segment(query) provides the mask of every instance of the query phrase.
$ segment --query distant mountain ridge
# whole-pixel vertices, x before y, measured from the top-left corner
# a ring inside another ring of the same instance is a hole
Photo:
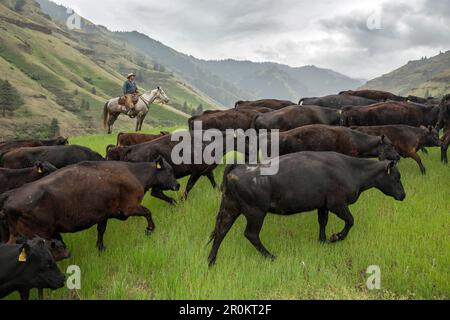
[[[232,106],[236,100],[247,99],[273,98],[286,99],[296,101],[305,96],[317,96],[334,93],[348,89],[355,89],[364,83],[360,80],[351,78],[331,70],[319,68],[314,66],[307,66],[294,68],[286,65],[271,62],[259,63],[248,61],[239,61],[230,59],[215,61],[202,60],[177,51],[150,37],[137,31],[129,32],[118,32],[111,32],[116,38],[148,55],[151,59],[157,61],[215,101],[226,107]],[[64,23],[69,15],[65,7],[56,5],[48,0],[35,0],[40,3],[43,11],[54,19]]]
[[[410,61],[405,65],[393,71],[369,81],[360,88],[367,89],[376,89],[390,91],[396,94],[406,96],[411,94],[424,97],[431,96],[442,96],[450,92],[450,50],[440,53],[433,57]]]

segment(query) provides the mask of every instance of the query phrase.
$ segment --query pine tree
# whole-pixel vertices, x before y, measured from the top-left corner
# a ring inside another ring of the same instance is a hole
[[[8,80],[6,80],[1,82],[0,87],[0,109],[2,113],[3,117],[5,117],[7,112],[11,113],[15,110],[19,108],[24,103],[22,99],[16,89],[12,86]]]
[[[49,138],[54,138],[60,135],[60,129],[58,120],[55,118],[53,118],[50,124],[49,129]]]
[[[203,112],[203,107],[201,103],[197,108],[197,114],[202,114]]]

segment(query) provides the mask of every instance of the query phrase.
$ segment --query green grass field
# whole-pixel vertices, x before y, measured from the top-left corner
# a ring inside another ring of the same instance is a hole
[[[318,241],[318,225],[316,212],[299,214],[287,217],[268,215],[261,234],[262,241],[277,258],[274,262],[264,259],[244,237],[245,220],[242,215],[223,241],[216,266],[210,270],[207,265],[208,239],[213,228],[220,201],[220,191],[212,189],[206,178],[202,178],[194,188],[186,202],[174,207],[146,195],[144,205],[152,211],[157,230],[150,236],[145,235],[146,220],[142,218],[130,218],[127,222],[110,221],[105,236],[106,251],[100,255],[95,247],[96,227],[76,234],[65,234],[64,238],[72,254],[71,258],[59,264],[63,271],[70,265],[79,265],[82,273],[82,290],[70,291],[65,288],[52,292],[46,290],[46,297],[52,299],[434,299],[449,299],[450,293],[450,169],[439,162],[439,150],[435,148],[427,155],[420,154],[428,171],[426,176],[421,175],[415,161],[403,158],[399,165],[407,196],[404,202],[398,202],[374,189],[363,194],[351,210],[355,218],[355,224],[346,240],[339,243],[322,245]],[[99,136],[72,138],[70,143],[85,145],[103,153],[106,145],[115,142],[115,136]],[[371,265],[378,265],[381,270],[381,290],[366,289],[366,268]],[[343,222],[331,213],[326,235],[342,230]],[[218,182],[222,180],[223,166],[215,171]],[[168,194],[180,198],[181,192]],[[15,293],[9,298],[19,298]]]

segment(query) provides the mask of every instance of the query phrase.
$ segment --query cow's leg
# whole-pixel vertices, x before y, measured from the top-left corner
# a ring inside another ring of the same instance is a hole
[[[154,231],[155,227],[150,210],[143,206],[139,205],[134,208],[128,212],[126,212],[122,213],[123,217],[118,219],[120,219],[125,220],[132,216],[137,217],[145,217],[147,221],[147,223],[146,234],[149,235]]]
[[[447,155],[447,151],[450,144],[450,131],[448,132],[446,132],[442,139],[441,152],[441,161],[446,164],[448,163]]]
[[[334,213],[345,222],[345,225],[342,231],[336,234],[333,234],[330,239],[331,242],[335,242],[340,240],[344,240],[354,223],[354,219],[348,207],[346,206],[343,207],[331,210]]]
[[[217,184],[216,184],[213,172],[212,171],[207,174],[206,175],[209,180],[211,184],[214,189],[217,187]]]
[[[410,152],[409,156],[416,161],[419,167],[422,174],[424,175],[426,172],[426,170],[422,163],[420,156],[415,152]]]
[[[153,187],[155,188],[152,188],[151,195],[164,201],[167,202],[172,205],[176,204],[176,200],[164,194],[161,189],[157,188]]]
[[[328,220],[328,210],[325,208],[320,208],[322,209],[318,209],[318,219],[320,231],[319,232],[319,241],[322,242],[326,242],[327,238],[326,237],[326,227]]]
[[[259,236],[264,220],[266,213],[258,209],[254,209],[248,208],[244,214],[247,220],[247,225],[244,233],[246,238],[250,241],[257,250],[266,258],[275,259],[275,256],[270,253],[264,246],[261,241]]]
[[[21,300],[29,300],[29,298],[30,290],[28,289],[23,289],[19,290],[19,292]]]
[[[107,219],[104,220],[97,224],[97,233],[98,231],[97,238],[97,243],[96,245],[99,251],[104,251],[105,249],[105,247],[103,241],[104,234],[106,230],[107,224]]]
[[[208,259],[209,267],[213,266],[216,261],[218,251],[221,244],[226,235],[240,214],[240,212],[235,202],[226,198],[228,196],[224,195],[222,198],[221,206],[217,216],[215,228],[211,235],[211,240],[213,243]]]
[[[193,187],[200,177],[202,175],[200,175],[196,173],[192,173],[189,178],[186,188],[186,189],[182,197],[183,202],[185,200],[186,200],[189,193]]]

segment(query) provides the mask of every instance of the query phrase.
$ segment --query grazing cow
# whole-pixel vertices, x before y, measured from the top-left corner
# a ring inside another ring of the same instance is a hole
[[[342,94],[361,97],[372,100],[379,101],[393,100],[394,101],[406,101],[406,98],[393,94],[389,92],[377,90],[355,90],[357,91],[350,90],[346,90],[348,91],[343,91],[338,94]]]
[[[333,151],[350,156],[367,158],[372,157],[377,157],[381,160],[392,160],[396,161],[400,160],[400,156],[395,150],[390,140],[386,136],[376,137],[363,133],[352,130],[348,128],[324,125],[308,125],[280,133],[279,138],[279,154],[281,155],[303,151]]]
[[[439,131],[439,130],[443,129],[444,135],[442,138],[441,154],[441,158],[442,162],[446,163],[448,162],[447,157],[447,150],[450,143],[450,94],[448,94],[443,97],[439,106],[440,111],[439,112],[438,120],[435,128]]]
[[[58,169],[48,162],[37,162],[34,167],[22,169],[14,169],[0,168],[0,194],[12,189],[18,188],[27,183],[40,179],[57,170]]]
[[[268,99],[260,99],[262,100],[250,101],[237,101],[235,104],[235,108],[240,108],[252,106],[255,107],[261,107],[268,108],[274,110],[278,110],[288,106],[295,105],[295,103],[291,101],[286,100]]]
[[[408,157],[413,158],[419,166],[421,173],[425,174],[426,170],[422,163],[421,159],[417,152],[421,149],[425,147],[441,146],[441,142],[437,130],[431,126],[427,127],[422,126],[419,128],[406,125],[386,125],[382,126],[372,126],[352,127],[350,128],[364,133],[375,136],[385,136],[389,138],[393,145],[400,155],[405,158]]]
[[[347,107],[342,110],[341,119],[341,124],[349,127],[352,126],[370,126],[396,124],[403,124],[418,127],[421,125],[434,125],[438,122],[439,107],[424,107],[420,105],[404,102],[397,102],[392,101],[388,102],[382,102],[367,106],[357,107]]]
[[[300,152],[279,157],[279,172],[275,175],[261,175],[259,166],[237,165],[227,166],[224,173],[221,205],[218,213],[215,228],[211,236],[213,243],[208,259],[210,267],[215,263],[218,250],[224,238],[240,214],[244,214],[247,221],[245,236],[256,248],[265,257],[275,258],[262,244],[259,235],[267,212],[280,215],[288,215],[318,209],[320,231],[319,240],[324,243],[326,239],[325,229],[328,219],[328,211],[332,212],[345,221],[345,226],[342,231],[331,236],[330,241],[333,242],[345,239],[354,221],[348,206],[356,202],[363,191],[375,187],[387,195],[401,201],[406,197],[395,162],[387,161],[377,161],[356,158],[332,152]]]
[[[217,129],[221,131],[225,131],[227,129],[241,129],[245,131],[251,127],[252,119],[255,114],[258,114],[258,112],[251,110],[245,110],[229,109],[231,110],[217,111],[211,111],[205,112],[200,115],[191,117],[188,121],[189,129],[194,131],[194,121],[202,121],[202,127],[204,130],[211,129]]]
[[[217,166],[217,164],[209,164],[203,163],[199,164],[195,164],[192,158],[190,164],[187,163],[175,164],[172,160],[172,150],[180,141],[172,141],[172,135],[166,135],[156,140],[128,147],[121,147],[107,146],[107,160],[138,162],[144,162],[153,161],[156,157],[161,156],[171,164],[176,178],[179,179],[190,175],[183,197],[184,201],[186,199],[188,194],[198,180],[202,176],[206,176],[214,188],[217,186],[214,178],[213,171]],[[153,188],[151,194],[153,196],[174,205],[176,202],[173,198],[166,196],[159,188]],[[206,147],[207,143],[203,142],[202,151]]]
[[[262,129],[279,129],[280,131],[284,131],[311,124],[318,124],[339,125],[340,121],[340,110],[316,106],[302,106],[294,105],[268,113],[255,115],[252,122],[252,127],[257,130]]]
[[[330,95],[322,97],[307,98],[303,98],[299,101],[298,105],[314,105],[331,108],[337,109],[341,109],[347,106],[364,106],[373,104],[377,102],[376,100],[367,99],[362,97],[347,95]]]
[[[84,146],[72,145],[66,146],[48,146],[29,148],[22,148],[8,152],[0,158],[0,166],[7,168],[14,169],[27,168],[33,166],[38,161],[47,161],[53,164],[58,169],[66,166],[84,161],[101,161],[105,160],[100,154]]]
[[[42,289],[47,288],[55,290],[64,286],[65,277],[58,268],[50,251],[43,240],[38,238],[22,244],[0,244],[0,299],[16,291],[20,293],[21,299],[28,300],[29,296],[29,291],[34,288]]]
[[[117,146],[129,146],[154,140],[159,138],[170,133],[166,131],[161,131],[160,134],[151,134],[129,133],[124,133],[122,132],[118,134],[117,139]]]
[[[45,140],[32,139],[24,140],[15,140],[0,142],[0,156],[12,150],[19,148],[26,147],[30,147],[49,146],[64,145],[68,144],[68,139],[63,137],[59,137],[55,139]]]
[[[151,233],[155,227],[150,211],[140,204],[145,194],[150,188],[157,187],[163,190],[179,190],[179,185],[175,178],[171,166],[159,156],[155,162],[131,163],[107,161],[99,162],[84,162],[64,168],[44,178],[7,192],[0,196],[0,208],[6,219],[10,232],[9,243],[14,243],[18,236],[29,237],[37,235],[46,239],[61,239],[61,233],[71,233],[81,231],[97,224],[98,235],[97,246],[99,250],[104,250],[103,237],[109,219],[127,220],[130,216],[141,216],[147,219],[147,234]]]

